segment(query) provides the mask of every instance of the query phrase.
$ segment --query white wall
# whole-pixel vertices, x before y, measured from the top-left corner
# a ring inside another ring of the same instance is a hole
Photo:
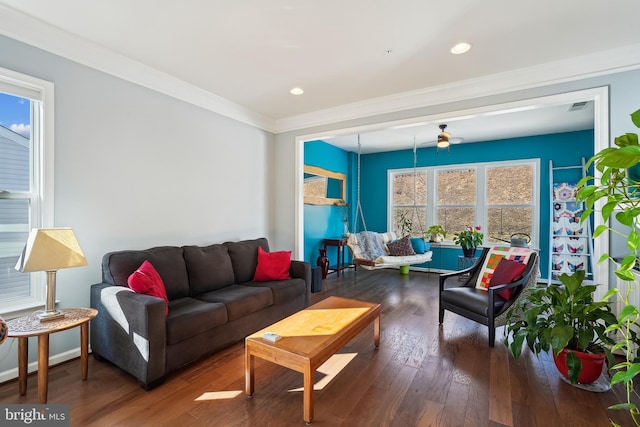
[[[89,307],[89,286],[101,280],[101,257],[108,251],[151,247],[157,245],[205,244],[246,238],[269,237],[270,188],[273,135],[263,131],[141,87],[4,37],[0,36],[0,67],[48,80],[55,84],[55,226],[73,226],[89,264],[85,267],[58,271],[57,296],[62,307]],[[78,353],[79,333],[78,328],[51,336],[52,363]],[[11,338],[0,346],[0,382],[17,373],[17,346]],[[34,338],[30,344],[30,362],[36,361],[37,352]]]

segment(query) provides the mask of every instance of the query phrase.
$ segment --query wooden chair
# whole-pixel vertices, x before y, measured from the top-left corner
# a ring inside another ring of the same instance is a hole
[[[512,283],[493,286],[486,290],[475,288],[478,277],[482,272],[484,262],[491,248],[484,248],[481,256],[473,266],[464,270],[440,275],[439,284],[439,324],[443,323],[445,309],[449,311],[488,326],[489,332],[488,342],[490,347],[494,347],[495,335],[495,327],[506,325],[506,314],[508,310],[520,297],[527,287],[536,283],[538,275],[539,256],[535,251],[531,251],[526,267],[520,279]],[[508,301],[497,294],[502,290],[511,288],[515,289]],[[453,277],[455,281],[455,286],[450,285],[452,281],[448,282],[449,287],[445,287],[445,282]],[[457,280],[463,275],[468,275],[463,282]]]

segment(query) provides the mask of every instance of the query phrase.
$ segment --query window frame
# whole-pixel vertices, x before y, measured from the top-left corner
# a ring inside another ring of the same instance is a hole
[[[532,224],[531,247],[540,247],[540,159],[536,158],[526,159],[456,164],[419,167],[415,168],[416,173],[427,172],[427,193],[426,222],[423,227],[426,230],[428,224],[437,224],[437,188],[436,175],[440,171],[468,169],[476,171],[476,188],[475,223],[469,225],[480,225],[483,230],[487,230],[488,208],[497,206],[488,204],[487,190],[486,186],[488,168],[530,165],[533,169],[532,184]],[[393,223],[393,206],[394,178],[396,174],[413,173],[414,168],[403,168],[401,169],[389,169],[387,183],[388,192],[387,213],[387,229],[392,231]],[[441,243],[446,246],[456,246],[451,239]]]
[[[387,214],[388,222],[387,231],[393,231],[395,227],[394,221],[395,207],[411,209],[415,206],[418,209],[423,207],[428,211],[429,202],[428,195],[432,192],[429,188],[429,175],[426,173],[427,185],[427,191],[426,204],[416,204],[414,199],[414,205],[393,205],[394,197],[394,185],[393,185],[395,176],[400,175],[409,174],[413,175],[414,174],[425,173],[424,168],[405,168],[401,169],[388,170],[388,175],[389,185],[386,187],[389,189],[388,196],[388,210]],[[421,226],[414,226],[413,233],[419,231],[426,232],[426,227],[424,224]]]
[[[486,184],[488,177],[489,169],[508,168],[512,167],[527,166],[531,165],[533,168],[532,181],[532,196],[531,200],[532,218],[532,234],[530,243],[531,247],[539,247],[540,238],[539,233],[539,228],[540,210],[535,208],[540,206],[540,192],[536,185],[540,182],[538,178],[539,172],[539,159],[536,159],[537,163],[535,164],[529,161],[514,161],[506,162],[502,165],[488,164],[484,167],[484,172],[483,177],[485,185],[485,212],[487,215],[490,208],[517,208],[530,207],[526,204],[490,204],[488,201],[489,197],[486,193],[487,189]],[[488,214],[486,219],[488,225]],[[488,226],[484,230],[488,230]],[[534,240],[534,235],[537,236]]]
[[[433,167],[433,205],[431,215],[427,215],[427,219],[430,224],[439,224],[438,219],[438,208],[445,208],[474,209],[474,224],[467,224],[471,226],[477,225],[481,225],[482,229],[486,229],[482,224],[486,223],[486,215],[478,209],[481,198],[482,186],[485,182],[479,173],[477,164],[463,164],[459,165],[448,165],[445,167]],[[475,175],[475,204],[461,204],[441,205],[437,204],[438,195],[437,192],[437,176],[439,172],[447,172],[450,171],[472,171]],[[444,241],[453,244],[453,240],[446,240]],[[443,226],[448,235],[452,234]]]
[[[0,67],[0,91],[14,96],[26,98],[31,100],[31,142],[32,146],[30,152],[30,189],[28,193],[21,192],[3,193],[0,197],[4,199],[31,199],[29,228],[48,227],[54,227],[54,83]],[[46,296],[45,288],[46,280],[45,273],[41,272],[30,273],[30,294],[26,297],[10,301],[0,302],[0,316],[13,317],[25,314],[42,305]]]

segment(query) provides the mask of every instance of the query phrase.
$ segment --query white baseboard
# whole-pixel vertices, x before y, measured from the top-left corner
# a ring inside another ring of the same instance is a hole
[[[54,355],[49,357],[49,367],[80,357],[80,347],[61,353]],[[18,367],[0,372],[0,384],[8,381],[13,380],[18,378]],[[38,365],[37,361],[28,364],[27,369],[28,373],[36,372]]]

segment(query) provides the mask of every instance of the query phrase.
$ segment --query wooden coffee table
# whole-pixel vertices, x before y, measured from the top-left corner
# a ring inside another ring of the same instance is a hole
[[[248,396],[252,396],[254,392],[254,356],[300,372],[304,374],[303,419],[309,425],[313,419],[314,371],[370,324],[374,322],[374,343],[377,349],[380,341],[380,304],[372,303],[332,296],[284,319],[250,336],[245,339],[245,391]],[[282,336],[280,340],[273,342],[262,339],[263,334],[268,331],[274,332]]]

